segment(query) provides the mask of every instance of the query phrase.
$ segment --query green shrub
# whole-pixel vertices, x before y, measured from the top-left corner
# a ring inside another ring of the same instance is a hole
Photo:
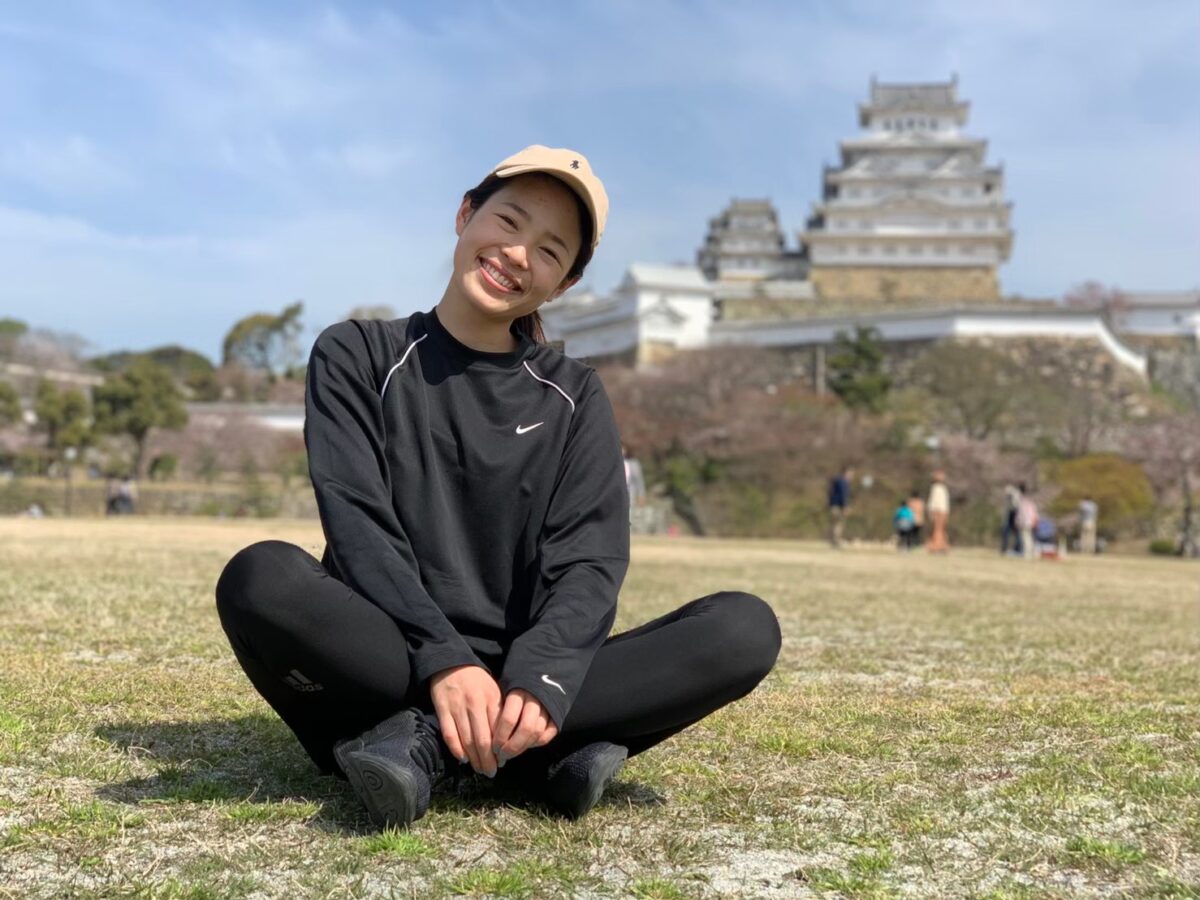
[[[178,467],[178,459],[174,454],[164,453],[154,457],[147,472],[152,481],[165,481],[174,476]]]
[[[278,475],[285,490],[289,487],[293,478],[304,480],[308,479],[308,465],[307,454],[303,449],[298,451],[286,452],[279,455],[276,460],[275,470]]]
[[[1156,555],[1165,555],[1170,556],[1177,555],[1178,551],[1176,541],[1160,538],[1149,541],[1149,553]]]
[[[20,449],[12,458],[12,467],[15,474],[19,476],[34,476],[42,474],[46,467],[47,460],[46,455],[41,449],[35,448]]]
[[[1062,515],[1076,512],[1080,501],[1089,495],[1099,506],[1099,529],[1106,534],[1143,532],[1153,513],[1153,493],[1145,473],[1139,465],[1114,454],[1094,454],[1049,464],[1049,479],[1060,488],[1060,492],[1048,509],[1052,515]]]
[[[201,447],[198,452],[195,467],[195,474],[206,483],[212,484],[215,480],[220,471],[218,454],[214,448],[206,445]]]

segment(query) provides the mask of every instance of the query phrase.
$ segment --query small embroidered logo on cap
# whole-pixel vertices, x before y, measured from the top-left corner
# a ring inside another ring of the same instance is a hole
[[[580,165],[579,160],[572,160],[570,165],[572,169],[579,169]]]

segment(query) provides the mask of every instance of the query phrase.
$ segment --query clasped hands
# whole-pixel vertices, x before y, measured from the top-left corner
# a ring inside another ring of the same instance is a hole
[[[460,761],[469,762],[476,772],[493,778],[499,766],[528,749],[545,745],[557,735],[558,729],[538,700],[526,690],[517,689],[502,698],[499,685],[487,670],[479,666],[464,665],[437,672],[430,680],[430,693],[443,738],[450,752]]]

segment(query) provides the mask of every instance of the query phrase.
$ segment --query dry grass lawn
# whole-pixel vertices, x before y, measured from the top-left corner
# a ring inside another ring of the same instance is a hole
[[[116,521],[0,521],[0,897],[795,897],[1200,897],[1200,567],[1173,560],[1110,557],[1030,564],[972,550],[937,559],[872,547],[836,552],[812,543],[653,540],[638,541],[617,627],[627,627],[711,590],[732,586],[770,600],[783,624],[784,649],[776,670],[753,696],[631,763],[599,809],[573,824],[494,798],[485,784],[468,783],[438,798],[430,814],[407,833],[374,833],[344,782],[320,777],[240,673],[222,636],[213,605],[213,585],[227,557],[252,540],[279,536],[319,553],[320,530],[311,523],[139,519]]]

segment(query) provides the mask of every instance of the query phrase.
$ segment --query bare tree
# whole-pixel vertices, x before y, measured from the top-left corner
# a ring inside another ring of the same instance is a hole
[[[223,365],[239,364],[251,370],[256,370],[276,375],[287,375],[301,359],[298,337],[302,330],[301,316],[303,311],[303,301],[298,301],[287,306],[277,315],[266,313],[256,313],[239,320],[228,332],[223,343]]]
[[[1089,280],[1073,287],[1064,295],[1064,302],[1068,307],[1098,311],[1102,314],[1110,326],[1118,330],[1123,329],[1130,306],[1127,296],[1116,286],[1106,286],[1096,281]]]
[[[953,429],[974,440],[985,440],[1004,425],[1017,398],[1018,388],[1023,380],[1022,372],[1011,358],[989,347],[955,342],[939,343],[924,353],[912,367],[913,381],[934,399],[934,414]]]
[[[1183,556],[1200,557],[1200,524],[1197,520],[1194,491],[1200,486],[1200,415],[1186,414],[1161,419],[1137,429],[1127,436],[1127,451],[1131,457],[1142,463],[1159,503],[1165,502],[1174,490],[1179,493],[1181,505],[1181,516],[1178,552]]]

